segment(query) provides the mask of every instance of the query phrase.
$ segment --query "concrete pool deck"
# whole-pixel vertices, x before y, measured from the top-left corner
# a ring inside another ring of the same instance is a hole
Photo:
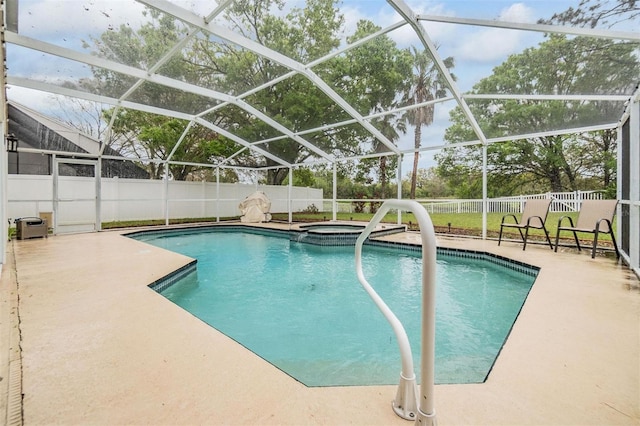
[[[392,412],[391,405],[397,386],[308,388],[149,289],[147,285],[187,263],[189,258],[121,236],[121,230],[97,233],[53,236],[46,239],[11,241],[0,278],[2,311],[0,328],[3,346],[0,366],[3,418],[5,424],[118,425],[143,424],[166,425],[223,424],[280,425],[410,425]],[[638,425],[640,421],[640,287],[633,273],[610,257],[590,258],[590,251],[562,250],[555,254],[547,246],[530,244],[523,253],[521,244],[502,242],[439,237],[440,246],[486,251],[542,267],[539,275],[486,383],[469,385],[437,385],[434,392],[437,417],[440,425]],[[415,232],[386,237],[401,241],[417,241]]]

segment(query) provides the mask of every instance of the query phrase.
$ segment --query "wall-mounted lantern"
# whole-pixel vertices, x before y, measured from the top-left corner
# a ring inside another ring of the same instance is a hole
[[[17,152],[18,150],[18,138],[12,133],[10,133],[10,134],[6,136],[6,147],[8,152]]]

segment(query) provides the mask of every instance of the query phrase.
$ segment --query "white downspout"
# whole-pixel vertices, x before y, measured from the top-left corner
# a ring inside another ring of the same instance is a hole
[[[219,223],[220,221],[220,168],[218,165],[216,168],[216,222]]]
[[[170,208],[169,203],[169,181],[168,177],[169,173],[168,162],[164,162],[164,182],[163,191],[165,210],[165,225],[168,226],[169,224],[169,217],[170,211],[169,213]]]
[[[487,189],[488,185],[487,168],[487,145],[485,142],[482,147],[482,206],[482,239],[486,241],[487,233]]]
[[[334,162],[333,165],[333,184],[332,205],[332,220],[335,221],[337,220],[337,169],[336,162]]]
[[[400,200],[402,199],[402,162],[404,157],[401,153],[398,157],[397,180],[397,199]],[[400,209],[398,209],[397,214],[397,224],[400,225],[402,224],[402,213]]]
[[[95,199],[95,214],[96,218],[95,231],[102,231],[101,221],[102,223],[102,161],[102,157],[99,155],[97,159],[96,165],[94,169],[96,175],[95,178],[95,190],[96,194]]]
[[[293,173],[293,168],[289,166],[289,174],[288,195],[287,194],[288,201],[288,223],[290,224],[293,222],[292,217],[292,203]]]

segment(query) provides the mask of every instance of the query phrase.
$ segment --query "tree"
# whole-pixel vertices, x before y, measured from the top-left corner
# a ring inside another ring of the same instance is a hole
[[[473,93],[572,94],[628,93],[632,83],[638,80],[638,63],[634,53],[635,45],[626,43],[616,43],[610,40],[581,37],[570,39],[561,35],[553,35],[536,48],[527,49],[521,54],[513,55],[495,69],[493,75],[479,82],[473,89]],[[606,136],[604,132],[588,136],[572,134],[568,135],[543,136],[488,145],[488,152],[491,175],[489,192],[499,195],[506,194],[518,187],[544,184],[546,188],[558,192],[578,189],[582,178],[601,166],[594,163],[596,157],[600,161],[610,157],[611,153],[591,157],[591,161],[586,161],[590,152],[599,149],[613,150],[612,143],[593,139]],[[600,122],[606,123],[615,122],[621,112],[618,105],[601,101],[544,101],[520,99],[483,100],[470,104],[471,109],[487,137],[492,138],[567,128],[567,124],[585,126]],[[469,148],[446,148],[437,157],[440,175],[456,180],[463,169],[481,171],[480,146]],[[460,109],[452,110],[452,125],[446,130],[445,139],[450,142],[474,141],[475,137]]]
[[[413,66],[413,70],[412,80],[405,90],[402,102],[406,105],[414,105],[433,100],[445,96],[447,88],[446,81],[439,71],[430,55],[425,51],[420,51],[412,46]],[[422,126],[427,126],[433,123],[434,115],[434,105],[431,104],[412,109],[406,112],[405,118],[409,124],[415,126],[414,139],[414,146],[416,150],[413,163],[410,198],[415,200],[416,192],[416,181],[419,158],[419,149],[421,145]],[[454,60],[451,56],[444,60],[445,66],[449,69],[453,68],[454,64]]]
[[[113,128],[119,137],[113,143],[121,153],[144,159],[165,158],[173,151],[172,161],[190,163],[198,162],[203,163],[210,163],[218,159],[225,158],[235,152],[235,146],[231,144],[214,131],[199,125],[194,125],[184,137],[179,147],[175,148],[176,142],[180,139],[187,128],[188,123],[183,120],[127,109],[117,110],[113,109],[105,111],[105,116],[110,120],[113,113],[117,111],[117,115],[114,121]],[[169,164],[170,177],[176,180],[201,180],[211,176],[204,172],[208,169],[188,164]],[[151,161],[147,165],[150,176],[155,179],[161,179],[164,174],[164,168],[158,163]],[[233,173],[225,172],[221,180],[228,182],[238,180]]]
[[[611,27],[620,22],[637,19],[640,15],[640,7],[637,0],[619,0],[611,1],[589,0],[581,0],[577,8],[570,7],[564,12],[554,14],[549,20],[542,19],[538,22],[546,24],[560,24],[594,28],[598,26],[606,26]]]
[[[349,100],[365,114],[379,113],[398,106],[398,93],[407,85],[407,76],[411,74],[412,58],[406,49],[398,49],[395,43],[388,37],[384,35],[352,50],[348,57],[348,67],[344,73],[350,77],[342,80],[350,84],[340,88],[344,93],[360,93],[358,99],[350,95]],[[378,170],[376,172],[380,185],[380,191],[377,198],[387,198],[389,180],[393,178],[398,159],[395,155],[388,156],[384,155],[374,159],[367,159],[359,161],[359,175],[364,176],[369,174],[375,166]],[[382,135],[395,144],[400,136],[399,132],[406,132],[405,121],[395,114],[388,114],[371,122]],[[363,20],[358,23],[355,34],[347,39],[350,44],[381,29],[368,21]],[[382,154],[390,152],[390,148],[379,140],[367,135],[367,144],[369,153]]]
[[[327,55],[339,46],[344,18],[339,12],[335,0],[314,0],[306,2],[305,9],[294,8],[285,16],[277,16],[269,11],[282,6],[282,2],[263,1],[239,1],[229,8],[227,16],[235,30],[275,51],[285,54],[300,63],[306,64]],[[390,108],[404,76],[396,60],[406,56],[389,37],[380,36],[362,46],[349,50],[343,55],[322,62],[314,66],[312,71],[319,76],[339,95],[359,112],[365,114]],[[296,74],[245,97],[244,100],[293,132],[298,132],[352,119],[347,113],[304,75]],[[239,94],[265,84],[289,71],[279,64],[233,45],[219,41],[199,40],[189,60],[200,74],[219,76],[215,87],[233,94]],[[304,134],[305,140],[327,153],[353,155],[362,154],[362,144],[374,145],[369,132],[360,125],[354,124]],[[281,135],[269,125],[237,107],[227,106],[216,111],[228,118],[228,122],[236,123],[238,135],[251,142],[276,138]],[[280,138],[258,146],[290,163],[300,163],[317,155],[313,150],[287,138]],[[269,166],[267,183],[281,184],[289,172],[286,168],[274,168],[278,165],[273,159],[256,159],[256,166]],[[370,21],[360,21],[353,35],[347,36],[347,42],[352,42],[379,30]]]
[[[57,102],[58,108],[56,118],[79,131],[98,140],[102,140],[106,132],[107,126],[103,119],[103,109],[100,104],[76,98],[70,98],[57,96],[52,98]]]
[[[416,198],[442,198],[453,195],[447,184],[437,173],[437,169],[434,167],[430,167],[426,169],[419,167],[416,179]],[[405,191],[406,186],[406,193],[409,194],[412,177],[409,173],[408,182],[403,179],[403,194]]]
[[[583,139],[589,148],[584,154],[584,160],[587,171],[584,176],[595,180],[594,184],[610,192],[615,192],[617,163],[616,151],[617,131],[609,129],[584,135]]]
[[[142,69],[150,69],[165,54],[168,48],[176,44],[185,34],[186,29],[177,27],[174,19],[152,10],[145,13],[150,20],[137,31],[123,24],[119,29],[104,32],[99,38],[91,40],[92,44],[86,43],[86,47],[91,47],[96,55]],[[167,159],[187,127],[186,121],[133,110],[114,108],[103,112],[107,122],[115,115],[112,131],[112,138],[107,143],[122,154],[143,159]],[[206,164],[229,155],[238,149],[236,145],[215,132],[200,126],[193,126],[184,137],[182,142],[170,160]],[[198,112],[214,105],[214,101],[197,95],[147,82],[136,89],[128,99],[142,103],[185,112]],[[109,70],[93,68],[93,79],[83,79],[79,84],[82,88],[109,96],[119,98],[130,89],[135,80]],[[162,73],[170,77],[189,81],[193,75],[192,65],[180,55],[176,55],[163,65]],[[178,180],[202,178],[207,175],[197,165],[171,164],[169,170],[171,177]],[[147,163],[147,170],[152,178],[162,178],[165,169],[152,161]]]
[[[363,152],[363,144],[378,149],[367,130],[359,124],[330,128],[330,124],[353,118],[301,72],[275,83],[271,80],[291,71],[277,62],[219,38],[196,37],[157,70],[161,74],[235,96],[294,133],[314,128],[327,129],[303,135],[310,146],[283,136],[278,129],[239,103],[231,102],[221,106],[217,100],[147,82],[128,95],[128,100],[189,113],[195,113],[218,107],[202,117],[262,149],[294,165],[317,155],[311,144],[329,154],[357,155]],[[239,1],[232,3],[224,12],[233,30],[302,64],[307,64],[334,51],[343,41],[341,33],[344,19],[336,6],[338,0],[310,0],[301,8],[294,8],[285,16],[279,13],[285,2],[277,0]],[[396,66],[397,58],[406,57],[387,36],[381,36],[344,54],[316,64],[312,70],[361,114],[389,109],[393,104],[405,73]],[[94,54],[142,69],[153,67],[166,53],[168,49],[186,36],[186,28],[177,26],[174,20],[150,9],[146,14],[150,20],[137,31],[127,26],[105,32],[98,39],[92,40]],[[108,115],[116,114],[113,129],[117,138],[113,145],[145,159],[170,154],[187,123],[178,120],[125,110],[113,110]],[[273,159],[248,150],[210,131],[192,126],[172,158],[179,161],[190,156],[192,162],[210,162],[234,151],[241,153],[230,160],[254,167],[267,167],[267,184],[282,184],[289,170]],[[94,78],[81,82],[85,89],[118,98],[128,91],[135,80],[107,70],[94,69]],[[175,177],[201,176],[193,167],[172,164],[170,173]],[[354,41],[380,29],[363,20],[349,40]],[[158,168],[150,164],[154,176],[159,176]],[[261,90],[246,94],[258,86]]]
[[[388,182],[392,179],[398,163],[398,156],[380,156],[377,161],[378,180],[380,183],[380,192],[377,198],[385,199],[388,195]],[[400,136],[397,130],[406,131],[404,124],[401,120],[396,120],[392,115],[387,115],[376,122],[376,126],[385,137],[394,143],[398,140]],[[388,152],[388,148],[377,139],[373,141],[373,152],[380,153]],[[362,159],[361,164],[366,166],[370,162]]]
[[[310,187],[315,187],[316,181],[314,174],[312,170],[306,167],[301,167],[293,169],[293,186]],[[289,180],[288,177],[284,180],[283,184],[288,184]]]
[[[137,30],[123,24],[117,29],[105,31],[96,39],[91,39],[91,44],[85,42],[85,47],[92,49],[95,55],[143,70],[148,70],[155,66],[168,50],[186,35],[186,29],[178,26],[173,18],[153,10],[143,13],[150,20]],[[216,104],[213,100],[154,83],[146,82],[138,87],[127,99],[133,101],[179,111],[192,112],[201,111]],[[116,72],[100,68],[92,68],[93,79],[83,79],[80,84],[84,89],[100,93],[109,97],[119,98],[130,89],[136,81],[135,77],[124,76]],[[193,74],[192,68],[179,53],[170,59],[161,67],[161,74],[179,80],[190,81]]]
[[[327,54],[340,45],[339,31],[343,25],[344,19],[337,9],[333,0],[314,0],[307,2],[304,9],[294,8],[285,16],[274,15],[270,10],[283,8],[283,2],[266,0],[234,2],[226,12],[226,17],[235,30],[273,50],[284,54],[301,63],[307,63]],[[302,75],[295,75],[275,84],[271,85],[243,99],[248,103],[292,131],[297,132],[331,123],[345,118],[346,114],[308,79]],[[240,94],[267,83],[289,71],[281,65],[259,55],[223,41],[203,40],[197,40],[189,58],[197,73],[204,76],[216,76],[216,88],[227,93]],[[229,106],[216,111],[229,123],[234,123],[235,132],[247,141],[252,142],[278,137],[280,133],[272,127],[240,108]],[[303,136],[306,140],[329,153],[336,149],[356,150],[358,138],[351,127],[318,132]],[[314,155],[313,151],[288,138],[269,142],[258,146],[290,163],[299,163]],[[288,175],[288,168],[272,168],[279,164],[270,158],[256,159],[254,165],[273,167],[268,171],[267,184],[281,184]],[[334,75],[339,78],[334,68],[337,61],[327,61],[314,68],[314,72],[324,77]]]

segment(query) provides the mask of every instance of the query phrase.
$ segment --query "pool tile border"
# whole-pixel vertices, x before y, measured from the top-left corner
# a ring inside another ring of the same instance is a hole
[[[482,260],[534,277],[538,275],[540,268],[536,266],[495,254],[482,251],[462,249],[442,247],[437,247],[437,255]],[[403,242],[369,240],[364,244],[375,246],[388,248],[392,247],[398,249],[413,252],[420,253],[422,249],[422,245]]]
[[[135,231],[123,234],[125,236],[137,239],[144,242],[144,239],[137,238],[144,235],[163,236],[169,236],[178,233],[184,234],[210,232],[235,232],[239,231],[252,234],[281,237],[282,238],[288,238],[292,231],[286,230],[263,228],[254,227],[242,225],[207,225],[209,226],[189,227],[167,229]]]
[[[288,238],[292,241],[299,241],[295,239],[302,235],[308,235],[299,231],[258,228],[257,227],[232,225],[218,226],[214,226],[178,228],[171,229],[136,231],[122,235],[134,238],[144,235],[167,236],[177,233],[226,232],[239,232],[283,238]],[[540,270],[539,267],[491,253],[481,251],[441,247],[437,247],[437,255],[461,258],[483,260],[494,264],[536,278]],[[197,270],[197,259],[188,264],[148,285],[153,290],[160,293],[179,281],[187,275]],[[396,230],[382,230],[373,238],[369,238],[365,241],[365,245],[386,248],[392,248],[403,251],[408,251],[414,253],[421,253],[422,245],[403,242],[385,241],[374,239],[377,237],[397,232]],[[354,245],[357,235],[345,233],[336,235],[329,238],[323,235],[325,241],[313,245],[328,246],[343,246]]]
[[[160,293],[173,285],[181,280],[188,275],[196,271],[197,269],[197,260],[194,260],[186,265],[159,279],[148,285],[148,287],[157,292]]]

